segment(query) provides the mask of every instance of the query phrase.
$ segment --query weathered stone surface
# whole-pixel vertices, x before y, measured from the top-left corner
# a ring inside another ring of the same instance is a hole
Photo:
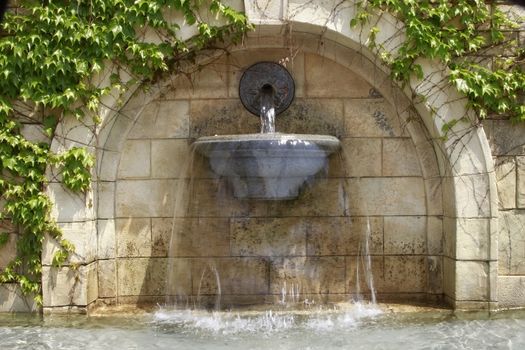
[[[427,256],[427,270],[428,292],[434,294],[443,294],[443,258],[440,256]]]
[[[465,260],[486,260],[490,259],[490,233],[491,235],[490,219],[450,218],[444,217],[445,255],[453,258]]]
[[[385,254],[427,254],[427,221],[425,217],[419,216],[412,216],[408,217],[404,216],[399,216],[395,217],[384,217],[384,250]]]
[[[33,299],[33,295],[23,295],[22,291],[18,285],[14,283],[2,283],[0,286],[0,313],[7,312],[11,313],[14,312],[35,312],[39,310],[39,307]]]
[[[116,296],[116,263],[114,259],[110,260],[98,260],[98,293],[100,298],[108,298]]]
[[[371,293],[371,286],[373,286],[376,292],[381,293],[390,292],[384,288],[384,262],[383,257],[375,256],[370,256],[370,265],[367,264],[367,258],[364,256],[348,256],[345,258],[346,262],[346,280],[345,284],[347,293],[354,294],[367,294]]]
[[[418,156],[415,148],[411,139],[393,138],[391,139],[387,138],[383,140],[383,176],[422,176]]]
[[[170,257],[184,256],[185,257],[205,257],[226,256],[230,255],[230,223],[228,219],[220,218],[175,218],[173,225],[173,234],[170,241],[171,247],[169,247]]]
[[[4,231],[2,225],[0,225],[0,232],[5,232],[8,234],[8,238],[7,242],[0,246],[0,270],[2,270],[6,267],[8,263],[16,257],[16,251],[17,253],[16,247],[17,235],[14,233],[9,233],[8,231]]]
[[[376,217],[367,218],[363,217],[331,217],[329,218],[311,218],[305,219],[305,228],[307,239],[307,256],[317,255],[323,256],[330,255],[354,255],[364,252],[367,236],[368,238],[369,249],[371,254],[383,254],[383,222],[382,218]]]
[[[233,220],[231,228],[231,239],[232,255],[247,256],[268,256],[272,257],[281,256],[304,256],[306,253],[306,236],[305,223],[301,220],[294,218],[272,218],[258,219],[245,218]]]
[[[523,233],[525,229],[525,212],[521,211],[506,211],[501,213],[498,222],[499,231],[498,238],[498,246],[499,252],[498,256],[499,274],[525,274],[525,236]]]
[[[96,221],[88,221],[84,222],[59,223],[59,226],[63,233],[62,237],[72,243],[75,248],[74,252],[69,257],[65,264],[84,264],[92,262],[96,259],[97,253],[97,238]],[[44,241],[42,255],[42,263],[45,265],[52,265],[53,258],[55,254],[59,250],[58,244],[55,240],[47,236]]]
[[[114,258],[116,254],[116,245],[115,222],[112,218],[107,220],[97,220],[97,257],[100,259]]]
[[[174,200],[173,196],[176,180],[122,180],[117,182],[116,187],[116,202],[115,204],[117,217],[165,217],[173,215],[173,208]]]
[[[498,306],[503,308],[522,307],[525,303],[525,276],[499,276],[497,282],[498,280]]]
[[[295,99],[287,110],[276,117],[276,129],[278,132],[303,134],[316,134],[331,135],[339,137],[344,134],[343,101],[335,99]]]
[[[131,259],[117,259],[117,287],[119,296],[164,295],[166,286],[167,266],[167,259],[163,258],[135,258]]]
[[[424,180],[426,197],[427,210],[427,214],[430,215],[440,216],[444,214],[443,201],[443,182],[442,178],[430,178]]]
[[[66,222],[64,223],[83,221],[87,219],[92,219],[94,216],[94,209],[92,205],[92,195],[90,192],[86,193],[75,193],[65,188],[65,186],[59,183],[50,183],[47,187],[47,192],[53,204],[51,215],[59,222]]]
[[[152,178],[186,178],[190,176],[192,169],[190,169],[191,155],[191,150],[187,139],[169,139],[165,140],[151,140],[151,158]]]
[[[299,291],[301,295],[308,294],[318,294],[341,293],[345,293],[345,261],[343,257],[287,257],[273,259],[270,263],[270,291],[274,294],[281,294],[283,289],[288,289],[293,286]]]
[[[483,174],[479,175],[472,175],[458,176],[444,179],[443,204],[444,202],[444,215],[451,217],[491,217],[491,203],[492,198],[489,191],[490,179],[489,174]],[[451,190],[453,187],[454,191]]]
[[[112,151],[106,150],[97,155],[97,176],[98,180],[103,181],[115,181],[117,178],[117,174],[120,157],[120,153]]]
[[[169,90],[163,92],[161,98],[166,100],[177,99],[211,99],[224,98],[228,97],[228,73],[229,69],[227,59],[221,58],[214,62],[203,65],[203,69],[189,74],[179,74],[172,79]]]
[[[443,260],[443,291],[446,297],[452,300],[456,300],[456,261],[444,255]]]
[[[342,141],[342,155],[344,167],[343,172],[344,176],[349,177],[374,176],[381,176],[382,170],[382,160],[381,139],[377,138],[344,138]]]
[[[402,177],[398,178],[373,178],[347,179],[346,191],[348,212],[351,215],[426,215],[425,196],[422,178]]]
[[[114,218],[115,214],[114,212],[115,202],[115,182],[97,182],[97,198],[96,202],[97,208],[97,218],[102,219],[109,219]]]
[[[304,188],[296,200],[286,201],[274,201],[268,203],[268,216],[342,216],[345,212],[345,200],[343,182],[339,179],[315,179],[313,182]]]
[[[516,165],[514,157],[498,157],[495,161],[496,178],[498,191],[498,201],[500,209],[512,209],[516,208],[516,181],[517,177],[516,170]]]
[[[455,266],[456,292],[455,296],[456,300],[481,301],[487,301],[489,297],[489,280],[488,276],[489,274],[488,263],[480,261],[456,261]]]
[[[43,266],[42,273],[43,306],[46,307],[76,305],[79,306],[86,306],[90,303],[95,300],[97,296],[94,292],[98,286],[96,268],[96,262],[85,266],[81,266],[77,268],[64,267],[60,268]]]
[[[330,60],[314,54],[305,54],[305,84],[306,96],[311,97],[333,97],[352,98],[364,98],[369,96],[372,86],[357,75],[351,71]]]
[[[197,138],[203,136],[252,133],[256,133],[260,131],[260,118],[251,114],[243,107],[241,101],[238,99],[220,100],[195,100],[191,102],[191,107],[190,111],[191,119],[191,138]]]
[[[516,185],[517,206],[519,208],[525,208],[525,157],[523,156],[518,156],[517,158],[516,156],[517,162],[517,181]]]
[[[490,137],[492,152],[494,156],[501,156],[520,155],[525,154],[525,125],[513,123],[509,120],[494,120],[492,123],[492,128]]]
[[[428,254],[433,255],[443,255],[443,217],[435,217],[431,216],[427,218],[427,246]]]
[[[402,127],[402,121],[395,111],[384,99],[349,99],[344,101],[345,129],[345,136],[354,137],[396,137],[403,136],[405,133]]]
[[[145,106],[141,114],[127,137],[131,139],[156,138],[185,138],[189,137],[189,101],[163,101],[153,101]]]
[[[150,168],[151,162],[151,144],[150,140],[129,140],[124,143],[118,173],[118,178],[122,179],[131,178],[146,178],[150,176],[151,172]]]
[[[152,218],[152,256],[159,257],[167,257],[169,250],[170,242],[172,238],[173,226],[173,218]]]
[[[426,292],[427,288],[426,257],[421,256],[384,256],[384,271],[383,290],[389,293],[418,292]]]
[[[192,267],[192,279],[193,293],[203,295],[210,294],[215,295],[220,293],[225,294],[267,294],[269,284],[268,267],[265,259],[256,257],[249,257],[237,258],[200,259],[194,259]]]
[[[152,246],[151,231],[151,218],[128,218],[124,219],[115,219],[117,240],[117,257],[147,257],[151,255]]]

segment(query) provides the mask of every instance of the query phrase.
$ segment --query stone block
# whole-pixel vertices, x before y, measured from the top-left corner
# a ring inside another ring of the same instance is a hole
[[[118,179],[137,178],[146,178],[150,176],[151,172],[150,168],[151,164],[151,144],[150,140],[127,140],[124,144],[121,156],[118,172]]]
[[[485,156],[489,154],[489,150],[481,140],[486,137],[482,128],[473,128],[470,124],[464,125],[458,122],[459,130],[449,132],[445,142],[445,146],[452,174],[457,176],[466,175],[484,174],[493,170],[492,165],[492,161]]]
[[[468,260],[486,260],[490,259],[490,241],[491,227],[490,219],[450,218],[444,217],[445,255],[455,259]]]
[[[98,285],[96,270],[96,262],[88,265],[77,267],[79,268],[65,267],[58,268],[56,267],[43,266],[42,271],[42,281],[43,303],[43,307],[74,306],[86,306],[93,301],[96,296],[93,291]]]
[[[345,138],[341,140],[342,142],[342,157],[345,165],[344,174],[347,177],[376,176],[381,176],[382,170],[382,160],[381,139],[377,138]]]
[[[230,224],[228,219],[224,218],[175,218],[173,224],[173,229],[170,242],[169,253],[169,257],[193,257],[226,256],[230,256]]]
[[[295,84],[295,97],[304,97],[304,54],[299,50],[284,48],[267,48],[234,51],[230,56],[229,61],[230,73],[228,94],[230,98],[239,98],[239,83],[242,75],[248,67],[256,63],[265,61],[278,63],[284,66],[291,75]],[[280,46],[282,46],[282,37],[280,38]],[[292,102],[292,107],[295,102]]]
[[[492,155],[496,156],[502,156],[521,155],[525,154],[525,125],[513,123],[509,120],[496,120],[492,121],[491,140]]]
[[[39,306],[37,304],[33,299],[33,295],[24,295],[18,285],[14,283],[2,283],[0,286],[0,313],[13,313],[32,312],[36,312],[39,310]]]
[[[152,218],[152,250],[151,255],[157,257],[167,257],[169,252],[170,244],[172,238],[173,226],[173,218]]]
[[[370,263],[368,266],[367,257],[362,255],[360,256],[346,256],[346,292],[360,297],[364,294],[371,294],[371,286],[373,286],[375,291],[379,293],[388,293],[389,291],[384,289],[384,261],[383,257],[377,256],[370,256]]]
[[[288,201],[273,201],[268,203],[268,215],[281,217],[284,216],[343,216],[345,213],[345,194],[342,179],[328,179],[314,178],[302,191],[297,199]]]
[[[395,138],[387,138],[383,140],[383,176],[422,176],[418,156],[414,145],[411,139]]]
[[[422,179],[413,177],[399,177],[397,178],[372,178],[350,179],[346,180],[346,196],[348,212],[351,215],[426,215],[425,193]]]
[[[16,248],[17,234],[4,231],[2,227],[0,227],[0,233],[8,233],[8,238],[7,242],[0,246],[0,271],[4,269],[16,256],[17,250]]]
[[[96,202],[97,210],[97,218],[102,219],[109,219],[114,218],[115,214],[115,182],[97,182],[97,198]]]
[[[152,248],[151,229],[151,222],[150,218],[127,218],[123,219],[115,219],[117,243],[117,257],[147,257],[151,255]]]
[[[442,256],[428,256],[427,259],[428,286],[428,293],[435,294],[443,294],[443,260]]]
[[[198,263],[198,259],[189,258],[167,258],[167,266],[165,280],[166,283],[165,294],[166,295],[171,297],[167,300],[174,299],[178,301],[182,299],[187,302],[189,296],[193,295],[192,286],[192,266],[196,263]]]
[[[402,127],[403,123],[400,116],[396,113],[394,108],[387,103],[384,99],[349,99],[344,101],[345,131],[345,136],[354,137],[397,137],[405,135],[405,131]]]
[[[516,165],[514,157],[497,157],[495,161],[495,166],[498,195],[499,209],[512,209],[516,208],[516,194],[517,180]],[[517,200],[520,200],[519,196]]]
[[[181,99],[216,99],[228,97],[228,77],[229,69],[228,60],[225,56],[209,62],[204,62],[202,69],[198,70],[194,68],[187,74],[179,74],[171,79],[169,90],[163,92],[161,98],[166,100]]]
[[[164,140],[151,140],[151,174],[153,178],[187,178],[191,176],[192,172],[190,168],[192,165],[192,150],[186,139],[168,139]]]
[[[232,255],[241,256],[268,256],[272,257],[281,256],[304,256],[306,253],[306,237],[305,222],[296,218],[240,218],[232,220],[231,231],[231,243]]]
[[[431,178],[429,179],[425,179],[424,182],[426,195],[427,213],[429,215],[434,215],[439,216],[443,215],[444,211],[443,204],[443,182],[442,178]]]
[[[151,102],[145,106],[130,132],[128,136],[129,139],[164,138],[185,138],[189,137],[189,101],[173,101],[159,100]]]
[[[384,256],[384,276],[383,285],[384,291],[392,293],[412,293],[427,292],[427,274],[426,257],[422,256]]]
[[[295,288],[300,295],[311,294],[322,294],[345,293],[345,261],[343,257],[285,257],[273,259],[270,263],[270,293],[281,295],[284,289]]]
[[[59,223],[59,226],[62,231],[62,238],[68,240],[75,248],[74,252],[70,254],[69,258],[65,264],[84,264],[89,263],[95,260],[97,255],[97,240],[96,221],[87,221],[85,222]],[[58,243],[53,239],[46,235],[43,245],[42,258],[42,263],[45,265],[52,265],[53,258],[56,252],[58,252]]]
[[[101,181],[115,181],[117,178],[117,172],[120,159],[120,153],[106,150],[102,152],[97,156],[97,162],[98,162],[96,171],[97,173],[97,179]]]
[[[197,138],[203,136],[224,135],[233,134],[256,133],[260,131],[260,118],[251,114],[243,107],[239,98],[226,100],[193,100],[191,103],[190,116],[191,114],[191,138]]]
[[[37,143],[41,142],[50,143],[50,137],[46,133],[42,125],[40,124],[29,124],[21,123],[20,126],[21,126],[20,133],[26,140]]]
[[[116,243],[115,226],[115,222],[112,218],[107,220],[97,220],[97,235],[98,233],[97,242],[97,258],[102,259],[114,258],[116,255]]]
[[[333,61],[314,54],[305,54],[305,86],[306,96],[310,97],[351,98],[365,98],[369,96],[372,86],[356,74]]]
[[[396,255],[427,254],[427,222],[426,217],[418,216],[398,216],[394,217],[384,217],[384,254]]]
[[[525,208],[525,157],[521,156],[516,157],[517,161],[517,165],[516,169],[517,173],[516,188],[517,208]]]
[[[135,258],[131,259],[117,259],[117,288],[119,296],[143,296],[164,295],[166,288],[167,265],[168,265],[167,259],[163,258]]]
[[[498,248],[499,252],[498,256],[499,274],[512,274],[516,275],[521,274],[525,274],[525,236],[523,233],[525,229],[525,212],[521,211],[505,211],[500,213],[498,224],[499,231],[498,238]]]
[[[277,132],[303,134],[316,134],[331,135],[341,137],[344,133],[343,101],[335,99],[295,99],[287,110],[276,117],[276,128]]]
[[[305,227],[307,239],[307,256],[356,255],[365,251],[366,242],[367,238],[370,254],[383,254],[383,222],[382,218],[376,217],[365,218],[365,217],[332,217],[328,218],[311,218],[305,219]]]
[[[167,217],[173,215],[173,209],[174,201],[173,194],[176,186],[179,182],[176,180],[121,180],[116,183],[116,196],[115,205],[117,217]]]
[[[282,2],[278,0],[268,0],[263,2],[259,2],[245,1],[245,10],[248,17],[252,21],[256,23],[262,23],[274,21],[279,21],[285,18],[283,16],[283,11]]]
[[[508,308],[523,307],[525,304],[525,276],[499,276],[497,282],[498,280],[498,306],[502,308]]]
[[[114,259],[110,260],[98,260],[98,293],[100,298],[111,298],[116,296],[116,263]]]
[[[455,299],[461,301],[461,300],[474,301],[489,301],[489,289],[490,285],[489,280],[489,267],[487,262],[479,261],[455,261],[455,267],[456,289]]]
[[[59,183],[49,183],[47,187],[47,192],[53,205],[51,215],[58,222],[80,222],[95,218],[94,217],[94,212],[92,196],[91,192],[85,193],[76,193],[69,190],[63,185]]]
[[[490,180],[490,175],[485,174],[479,175],[467,175],[454,177],[445,179],[443,195],[443,203],[448,205],[444,205],[444,215],[451,217],[490,217],[496,213],[492,213],[491,198],[489,190]],[[444,189],[454,187],[454,191]]]
[[[443,258],[443,291],[446,297],[452,300],[456,300],[456,261],[452,258],[445,256]]]
[[[429,216],[427,219],[427,246],[428,254],[433,255],[443,255],[443,218],[438,216],[438,217]]]
[[[416,155],[417,155],[423,177],[426,179],[432,179],[439,178],[440,176],[438,157],[434,148],[432,144],[429,141],[416,145]]]
[[[267,263],[264,258],[251,257],[235,258],[199,259],[194,259],[192,267],[192,285],[194,295],[241,294],[267,294],[269,286],[269,272]]]

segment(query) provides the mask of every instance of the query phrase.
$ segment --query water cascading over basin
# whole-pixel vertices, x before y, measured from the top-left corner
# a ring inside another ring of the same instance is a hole
[[[327,165],[328,156],[340,148],[340,141],[335,137],[327,135],[293,134],[275,132],[275,116],[284,111],[291,103],[294,97],[294,83],[292,77],[283,66],[272,62],[261,62],[253,65],[246,70],[240,80],[239,93],[242,103],[247,110],[261,118],[261,133],[255,134],[222,135],[197,138],[194,144],[196,151],[208,158],[212,169],[217,175],[227,178],[233,189],[235,198],[244,199],[283,200],[296,198],[302,186]]]

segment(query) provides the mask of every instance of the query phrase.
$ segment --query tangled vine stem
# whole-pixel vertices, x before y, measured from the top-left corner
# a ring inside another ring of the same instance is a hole
[[[122,92],[130,85],[154,80],[165,71],[176,71],[182,62],[194,60],[198,52],[229,42],[236,42],[251,26],[244,15],[216,0],[204,2],[197,0],[60,0],[46,1],[22,0],[20,7],[6,14],[2,27],[3,35],[0,40],[0,229],[9,222],[18,228],[17,255],[0,274],[0,282],[17,282],[24,293],[33,293],[38,303],[42,303],[41,291],[42,247],[46,234],[58,241],[59,249],[53,258],[53,264],[60,267],[74,250],[73,244],[62,238],[61,230],[51,217],[51,202],[45,193],[48,180],[45,173],[47,165],[59,167],[63,184],[72,191],[87,191],[90,185],[90,169],[94,163],[93,156],[84,148],[73,148],[61,154],[55,154],[49,150],[49,142],[31,142],[22,136],[20,118],[30,118],[41,125],[50,138],[53,134],[58,122],[64,117],[82,119],[87,114],[94,115],[95,122],[99,121],[97,114],[102,98],[113,91]],[[122,68],[132,78],[125,81],[117,74],[111,75],[110,82],[103,87],[92,82],[92,77],[103,70],[108,61]],[[197,34],[187,41],[179,37],[180,27],[168,18],[177,14],[182,15],[187,26],[193,26]],[[153,43],[140,39],[147,30],[157,38]],[[9,240],[9,232],[0,232],[0,246]],[[21,113],[19,105],[24,103],[33,113]],[[216,23],[223,23],[215,26],[203,19],[206,14]]]

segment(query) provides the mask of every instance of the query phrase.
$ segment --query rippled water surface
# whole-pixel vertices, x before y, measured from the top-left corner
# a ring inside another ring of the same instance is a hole
[[[374,308],[359,306],[346,311],[286,312],[220,312],[160,310],[149,315],[120,317],[32,317],[0,315],[0,349],[203,349],[407,349],[525,349],[525,315],[507,315],[493,319],[461,320],[444,313],[396,314],[381,312]]]

